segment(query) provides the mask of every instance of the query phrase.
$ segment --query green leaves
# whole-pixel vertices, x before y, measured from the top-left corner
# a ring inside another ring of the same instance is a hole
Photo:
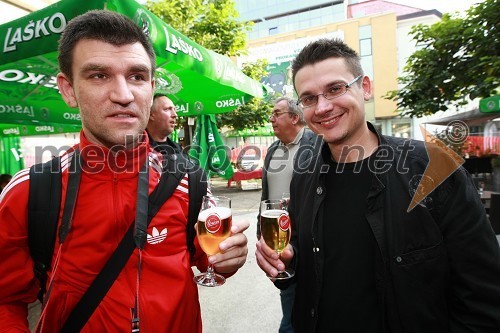
[[[161,0],[157,1],[149,0],[146,5],[147,8],[177,30],[206,48],[227,56],[238,56],[246,53],[246,32],[250,30],[253,23],[238,20],[239,14],[236,10],[234,0]],[[218,127],[227,126],[238,130],[245,128],[255,128],[266,123],[271,106],[268,101],[255,98],[231,112],[217,115],[217,123]],[[264,60],[253,64],[247,64],[243,70],[245,74],[258,81],[267,74],[265,70],[267,64]]]
[[[470,8],[465,17],[445,14],[441,21],[430,26],[418,25],[414,27],[410,33],[415,41],[421,48],[408,58],[403,77],[397,78],[403,89],[388,92],[384,97],[398,102],[398,113],[404,116],[414,116],[419,117],[433,114],[441,110],[446,110],[450,107],[457,107],[467,104],[468,98],[487,97],[496,93],[500,84],[499,70],[500,66],[499,49],[496,45],[500,37],[500,16],[497,9],[498,0],[487,0]]]
[[[226,126],[230,127],[236,130],[241,130],[249,128],[256,129],[264,124],[268,123],[268,118],[272,111],[273,106],[270,99],[275,97],[271,95],[267,95],[269,96],[263,99],[258,98],[254,98],[250,101],[234,110],[233,112],[217,115],[217,124],[219,127]],[[242,70],[245,74],[254,79],[259,80],[264,76],[268,75],[266,68],[268,64],[267,60],[261,59],[255,63],[245,64]]]
[[[218,53],[230,56],[236,56],[242,54],[246,47],[246,33],[251,27],[253,23],[249,22],[242,22],[238,20],[239,13],[236,10],[233,0],[163,0],[157,1],[149,0],[146,4],[147,8],[177,30],[206,48]]]

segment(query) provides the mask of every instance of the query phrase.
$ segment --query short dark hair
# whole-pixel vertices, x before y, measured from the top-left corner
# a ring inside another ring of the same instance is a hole
[[[168,97],[166,94],[162,93],[155,93],[153,97],[153,100],[155,100],[160,97],[165,97],[169,98]]]
[[[360,75],[364,75],[359,56],[356,51],[349,47],[346,43],[339,39],[328,39],[324,38],[313,42],[304,47],[296,57],[292,64],[292,79],[295,86],[295,77],[298,71],[307,65],[311,65],[329,58],[343,58],[352,74],[356,77]]]
[[[71,81],[73,78],[72,74],[73,52],[76,44],[81,40],[85,39],[102,41],[116,46],[120,46],[139,42],[144,48],[150,59],[152,68],[152,77],[154,77],[154,73],[156,66],[156,57],[151,42],[144,32],[129,18],[121,14],[107,10],[92,10],[72,19],[65,28],[59,41],[58,52],[59,50],[58,60],[60,69]]]
[[[154,112],[155,110],[155,106],[157,102],[157,99],[161,97],[165,97],[171,100],[165,93],[157,92],[159,93],[155,93],[153,97],[153,102],[151,106],[151,112]]]

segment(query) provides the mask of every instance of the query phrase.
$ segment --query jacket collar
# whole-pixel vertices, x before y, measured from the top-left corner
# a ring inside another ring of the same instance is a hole
[[[144,134],[143,139],[138,146],[133,149],[119,151],[118,153],[112,152],[106,147],[92,143],[86,138],[83,129],[80,134],[80,140],[79,147],[83,161],[82,168],[84,172],[91,173],[111,173],[117,176],[124,175],[136,175],[145,163],[149,150],[149,141],[145,131]]]
[[[367,125],[370,131],[374,133],[377,137],[378,142],[379,146],[385,143],[386,141],[382,135],[378,132],[374,125],[367,121]],[[327,143],[323,143],[322,147],[321,148],[321,154],[324,162],[331,160],[331,153],[329,147]]]

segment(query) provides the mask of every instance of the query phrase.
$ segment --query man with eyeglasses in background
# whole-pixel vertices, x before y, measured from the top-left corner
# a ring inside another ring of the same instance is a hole
[[[296,100],[286,97],[280,97],[275,100],[273,110],[269,120],[272,125],[274,133],[278,140],[272,143],[268,149],[264,162],[262,180],[262,193],[261,200],[273,199],[282,199],[285,193],[289,194],[290,190],[289,186],[294,172],[298,171],[295,161],[298,161],[299,156],[303,156],[302,159],[317,152],[319,148],[321,140],[311,131],[305,128],[305,123],[302,111],[299,108]],[[294,283],[287,288],[281,291],[280,295],[283,315],[279,330],[279,333],[288,333],[293,332],[291,321],[291,315],[293,304],[295,285]],[[260,238],[260,228],[257,228],[257,237]]]
[[[418,141],[381,135],[366,121],[364,103],[372,97],[371,80],[363,74],[358,54],[341,40],[321,39],[306,46],[297,56],[292,65],[293,81],[306,122],[311,130],[322,137],[324,142],[316,164],[300,159],[297,166],[307,165],[306,169],[292,178],[289,210],[292,226],[292,240],[280,257],[261,240],[257,243],[256,258],[260,268],[273,278],[286,267],[295,269],[293,281],[276,281],[276,285],[283,290],[291,282],[296,282],[296,292],[292,317],[294,332],[500,332],[500,254],[498,243],[470,175],[442,148]],[[432,191],[418,197],[420,180],[425,185],[431,185]],[[439,173],[448,169],[450,175]]]

